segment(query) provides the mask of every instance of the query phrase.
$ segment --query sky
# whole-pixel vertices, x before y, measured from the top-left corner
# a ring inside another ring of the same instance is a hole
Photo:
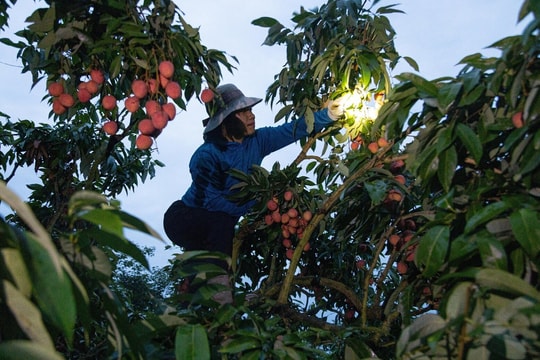
[[[397,34],[395,44],[400,55],[412,57],[420,66],[418,74],[429,80],[444,76],[455,76],[461,68],[457,63],[465,56],[479,52],[489,56],[499,56],[499,51],[487,48],[496,41],[507,36],[520,34],[527,22],[517,23],[520,0],[410,0],[397,5],[405,14],[396,13],[387,15]],[[238,58],[239,62],[233,74],[225,72],[222,83],[234,83],[248,96],[264,98],[265,91],[284,64],[285,48],[262,46],[268,30],[252,25],[252,20],[264,16],[273,17],[288,27],[293,26],[289,18],[302,7],[309,9],[323,5],[325,0],[284,0],[264,1],[242,0],[209,0],[185,1],[175,0],[187,22],[200,30],[202,43],[209,48],[222,50]],[[156,247],[156,255],[150,259],[151,266],[163,266],[180,249],[175,247],[165,252],[165,245],[171,245],[162,228],[162,216],[170,203],[181,197],[191,182],[188,167],[189,158],[202,141],[202,119],[207,117],[203,105],[196,100],[189,103],[187,111],[179,113],[158,138],[154,157],[167,166],[157,169],[156,177],[139,186],[133,192],[119,196],[123,210],[143,220],[163,236],[164,243],[148,236],[128,233],[129,237],[139,245]],[[21,66],[16,57],[16,50],[0,44],[0,111],[10,115],[12,120],[29,119],[37,123],[47,122],[49,107],[42,99],[45,94],[45,82],[40,83],[32,90],[30,74],[21,74]],[[16,39],[12,34],[24,27],[24,20],[38,6],[46,6],[42,1],[18,1],[10,13],[9,27],[0,36]],[[30,194],[25,184],[37,182],[32,169],[24,169],[7,185],[24,200]],[[262,165],[269,169],[277,160],[283,166],[289,164],[299,151],[299,146],[294,144],[267,157]],[[273,125],[276,110],[263,102],[254,108],[258,127]],[[391,75],[413,71],[404,61]],[[395,4],[395,1],[381,1],[378,6]],[[0,205],[0,211],[3,215],[8,210]]]

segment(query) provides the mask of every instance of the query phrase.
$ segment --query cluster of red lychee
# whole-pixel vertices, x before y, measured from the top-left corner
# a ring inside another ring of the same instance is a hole
[[[175,100],[181,97],[182,90],[178,82],[173,80],[174,70],[174,64],[167,60],[158,63],[158,70],[155,77],[135,79],[131,85],[131,94],[122,102],[125,108],[129,113],[134,113],[144,106],[145,117],[137,123],[139,133],[136,139],[136,146],[140,149],[147,149],[152,147],[153,141],[176,115],[176,108],[174,103],[163,99],[170,99]],[[100,92],[102,85],[105,81],[104,73],[99,69],[93,69],[88,73],[90,79],[80,82],[77,88],[77,98],[80,103],[87,103]],[[55,114],[60,115],[75,104],[75,97],[67,92],[62,82],[58,81],[48,84],[48,93],[53,96],[52,107]],[[103,110],[108,113],[113,112],[118,106],[118,100],[113,94],[107,94],[102,96],[99,102]],[[101,128],[109,135],[115,135],[120,127],[118,121],[109,117]]]
[[[402,159],[392,161],[389,169],[393,176],[393,179],[396,185],[389,189],[383,202],[383,206],[391,212],[396,212],[399,206],[402,201],[404,196],[402,190],[402,186],[406,186],[407,180],[403,173],[404,165],[405,165]]]
[[[53,98],[52,105],[52,109],[55,114],[60,115],[66,112],[68,108],[75,106],[75,96],[67,92],[62,80],[55,82],[48,83],[48,92]],[[89,74],[89,79],[80,82],[77,89],[76,96],[77,100],[81,103],[86,103],[99,93],[101,86],[105,80],[104,74],[99,69],[92,69]]]
[[[408,219],[404,220],[400,220],[396,227],[396,231],[388,237],[387,241],[389,249],[395,249],[399,251],[405,247],[405,250],[397,263],[397,271],[401,274],[406,274],[410,263],[414,261],[416,249],[416,245],[410,245],[409,243],[414,236],[417,225],[413,219]],[[384,206],[391,211],[395,212],[403,199],[403,194],[399,186],[395,186],[388,191],[383,203]],[[391,162],[389,169],[393,176],[393,180],[398,184],[405,186],[407,181],[403,173],[405,165],[403,160],[399,159]]]
[[[283,197],[281,203],[276,196],[269,200],[266,205],[267,213],[264,219],[267,226],[280,226],[281,231],[281,235],[280,239],[283,245],[286,249],[285,254],[288,259],[291,259],[294,253],[294,244],[298,242],[302,238],[306,227],[312,219],[313,215],[309,209],[301,212],[298,208],[293,206],[294,196],[294,191],[288,190],[283,193]],[[311,243],[307,242],[302,251],[309,251]]]
[[[136,140],[136,147],[142,150],[149,149],[152,145],[154,140],[162,131],[167,126],[168,122],[173,120],[176,116],[176,108],[173,102],[166,100],[161,102],[160,99],[170,99],[175,100],[181,97],[182,90],[178,82],[173,80],[174,70],[174,65],[171,61],[165,60],[159,63],[157,72],[155,77],[144,79],[136,79],[132,82],[131,87],[132,93],[124,101],[124,106],[127,111],[133,113],[137,111],[144,106],[145,117],[138,122],[138,134]],[[102,100],[102,105],[105,110],[113,110],[116,106],[116,98],[112,95],[106,95]],[[161,95],[164,90],[166,97]]]
[[[383,137],[381,137],[376,140],[367,143],[366,148],[368,149],[370,153],[375,154],[379,151],[379,149],[383,148],[389,145],[389,144],[388,140]],[[356,137],[352,138],[351,139],[350,146],[351,150],[355,151],[359,149],[360,147],[366,143],[361,135],[357,135]]]
[[[417,227],[416,222],[412,219],[408,219],[406,220],[402,220],[397,224],[395,232],[389,236],[387,240],[389,248],[399,251],[405,248],[396,264],[398,273],[403,275],[407,273],[410,263],[414,262],[416,252],[417,244],[410,244],[410,241],[415,237]]]

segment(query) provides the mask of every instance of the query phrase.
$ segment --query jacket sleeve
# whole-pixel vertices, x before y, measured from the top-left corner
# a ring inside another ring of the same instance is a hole
[[[304,116],[296,120],[277,126],[265,127],[258,129],[256,135],[261,151],[261,155],[265,156],[309,135]],[[327,108],[314,113],[314,126],[313,133],[319,132],[335,122],[328,116]]]

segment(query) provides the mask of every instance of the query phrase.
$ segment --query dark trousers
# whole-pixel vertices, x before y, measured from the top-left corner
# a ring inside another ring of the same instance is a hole
[[[204,209],[188,207],[181,200],[177,200],[171,204],[164,215],[163,223],[165,232],[172,242],[181,247],[186,251],[201,250],[220,252],[232,257],[232,250],[235,227],[240,217],[232,216],[223,212],[211,212]],[[227,270],[227,265],[220,262],[217,264]]]

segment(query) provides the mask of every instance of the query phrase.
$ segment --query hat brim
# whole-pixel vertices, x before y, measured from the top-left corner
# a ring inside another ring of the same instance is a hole
[[[246,97],[244,96],[230,103],[227,107],[211,117],[203,120],[203,125],[205,125],[204,133],[207,133],[217,128],[223,121],[227,116],[236,111],[246,108],[251,107],[261,102],[262,100],[261,98],[251,97]]]

